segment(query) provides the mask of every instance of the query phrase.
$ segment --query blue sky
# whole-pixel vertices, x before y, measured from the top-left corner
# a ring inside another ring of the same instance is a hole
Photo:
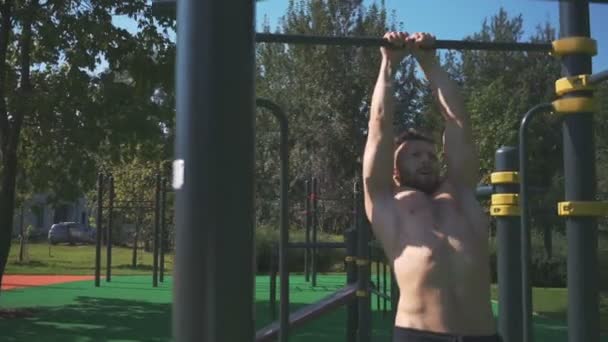
[[[555,28],[559,28],[559,8],[558,1],[529,0],[385,0],[386,8],[390,11],[395,10],[397,22],[403,22],[405,30],[412,32],[421,31],[433,33],[439,39],[461,39],[466,36],[479,31],[484,18],[489,18],[498,12],[499,8],[503,7],[511,17],[522,13],[524,24],[525,34],[530,34],[534,32],[537,25],[549,22]],[[598,41],[598,55],[593,58],[593,72],[608,69],[608,4],[590,4],[591,37]],[[278,20],[285,13],[289,0],[265,0],[257,4],[256,13],[258,28],[265,18],[270,22],[273,29],[277,26]],[[373,2],[364,1],[368,4]]]

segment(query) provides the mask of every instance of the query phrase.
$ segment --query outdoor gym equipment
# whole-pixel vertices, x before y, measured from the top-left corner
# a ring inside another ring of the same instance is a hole
[[[176,258],[174,297],[173,332],[176,341],[250,341],[254,340],[253,287],[254,176],[254,53],[256,38],[254,20],[255,1],[179,0],[179,6],[163,1],[166,8],[177,7],[177,59],[176,86],[177,122],[173,185],[176,190]],[[594,154],[590,92],[585,89],[562,94],[555,105],[566,115],[563,122],[566,202],[560,205],[560,214],[567,216],[568,246],[568,310],[569,342],[599,341],[599,316],[597,278],[598,266],[593,254],[597,252],[597,224],[592,218],[600,213],[597,205],[590,204],[595,198]],[[589,0],[560,1],[560,38],[540,49],[562,59],[564,77],[577,77],[591,74],[591,56],[597,53],[596,42],[590,38],[589,15]],[[515,332],[504,342],[531,341],[531,328]],[[498,42],[475,46],[463,42],[458,48],[498,48]],[[508,313],[512,321],[529,314],[522,311]],[[500,334],[516,325],[499,321]],[[533,48],[516,42],[510,49]],[[361,262],[362,278],[366,278],[365,257]],[[509,213],[511,209],[495,207],[500,212]],[[280,341],[286,341],[288,335],[280,333]],[[359,342],[370,341],[365,335]],[[357,40],[350,40],[354,44],[363,43]]]

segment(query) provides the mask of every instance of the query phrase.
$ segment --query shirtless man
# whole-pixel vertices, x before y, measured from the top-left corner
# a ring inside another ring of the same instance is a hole
[[[366,213],[375,235],[380,241],[393,266],[400,292],[393,337],[395,342],[460,341],[492,342],[499,341],[490,301],[490,278],[488,240],[488,220],[475,196],[478,168],[476,150],[472,140],[469,120],[456,85],[439,65],[433,50],[420,48],[433,43],[434,37],[425,33],[408,34],[401,32],[389,32],[383,37],[404,49],[381,49],[382,61],[372,100],[368,138],[364,155],[363,170]],[[445,122],[443,141],[447,170],[445,177],[440,177],[436,146],[431,139],[412,131],[405,132],[396,141],[393,136],[393,121],[394,103],[392,87],[394,73],[399,63],[409,52],[414,56],[428,80],[442,111]]]

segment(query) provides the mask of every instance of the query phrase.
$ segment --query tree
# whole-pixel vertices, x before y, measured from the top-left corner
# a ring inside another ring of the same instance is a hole
[[[335,200],[322,202],[325,212],[320,221],[322,226],[338,233],[349,224],[352,201],[352,182],[357,179],[363,147],[365,142],[371,96],[379,67],[380,55],[378,48],[261,44],[257,50],[257,69],[256,91],[259,97],[266,97],[279,103],[288,113],[291,133],[290,145],[291,163],[290,175],[294,181],[291,185],[292,203],[304,198],[303,179],[314,175],[320,179],[322,192],[320,197]],[[328,0],[296,1],[292,0],[278,30],[284,33],[338,36],[371,36],[382,37],[389,27],[395,29],[395,24],[390,24],[383,3],[364,6],[362,1],[346,1]],[[257,126],[256,171],[259,221],[272,222],[272,217],[278,217],[278,169],[276,124],[268,115],[258,116]],[[398,114],[395,121],[396,128],[411,125],[419,108],[419,84],[414,77],[415,65],[412,59],[405,59],[401,67],[397,79]],[[267,25],[265,31],[271,31]]]
[[[96,170],[102,154],[117,155],[126,143],[153,131],[160,133],[171,125],[172,112],[150,103],[150,96],[157,87],[168,89],[172,84],[170,69],[174,49],[168,41],[166,34],[157,29],[146,1],[103,0],[99,1],[81,0],[68,1],[42,0],[7,1],[0,6],[0,213],[0,282],[9,252],[18,173],[23,194],[36,191],[49,191],[57,198],[70,198],[84,192],[94,184]],[[135,35],[112,24],[112,15],[127,15],[138,23],[140,29]],[[102,60],[108,64],[108,71],[100,74],[98,68]]]

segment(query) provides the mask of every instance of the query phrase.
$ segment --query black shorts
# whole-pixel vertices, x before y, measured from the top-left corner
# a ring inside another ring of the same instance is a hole
[[[395,327],[393,334],[393,342],[500,342],[501,340],[498,335],[470,336],[464,336],[440,333],[418,330],[409,328]]]

